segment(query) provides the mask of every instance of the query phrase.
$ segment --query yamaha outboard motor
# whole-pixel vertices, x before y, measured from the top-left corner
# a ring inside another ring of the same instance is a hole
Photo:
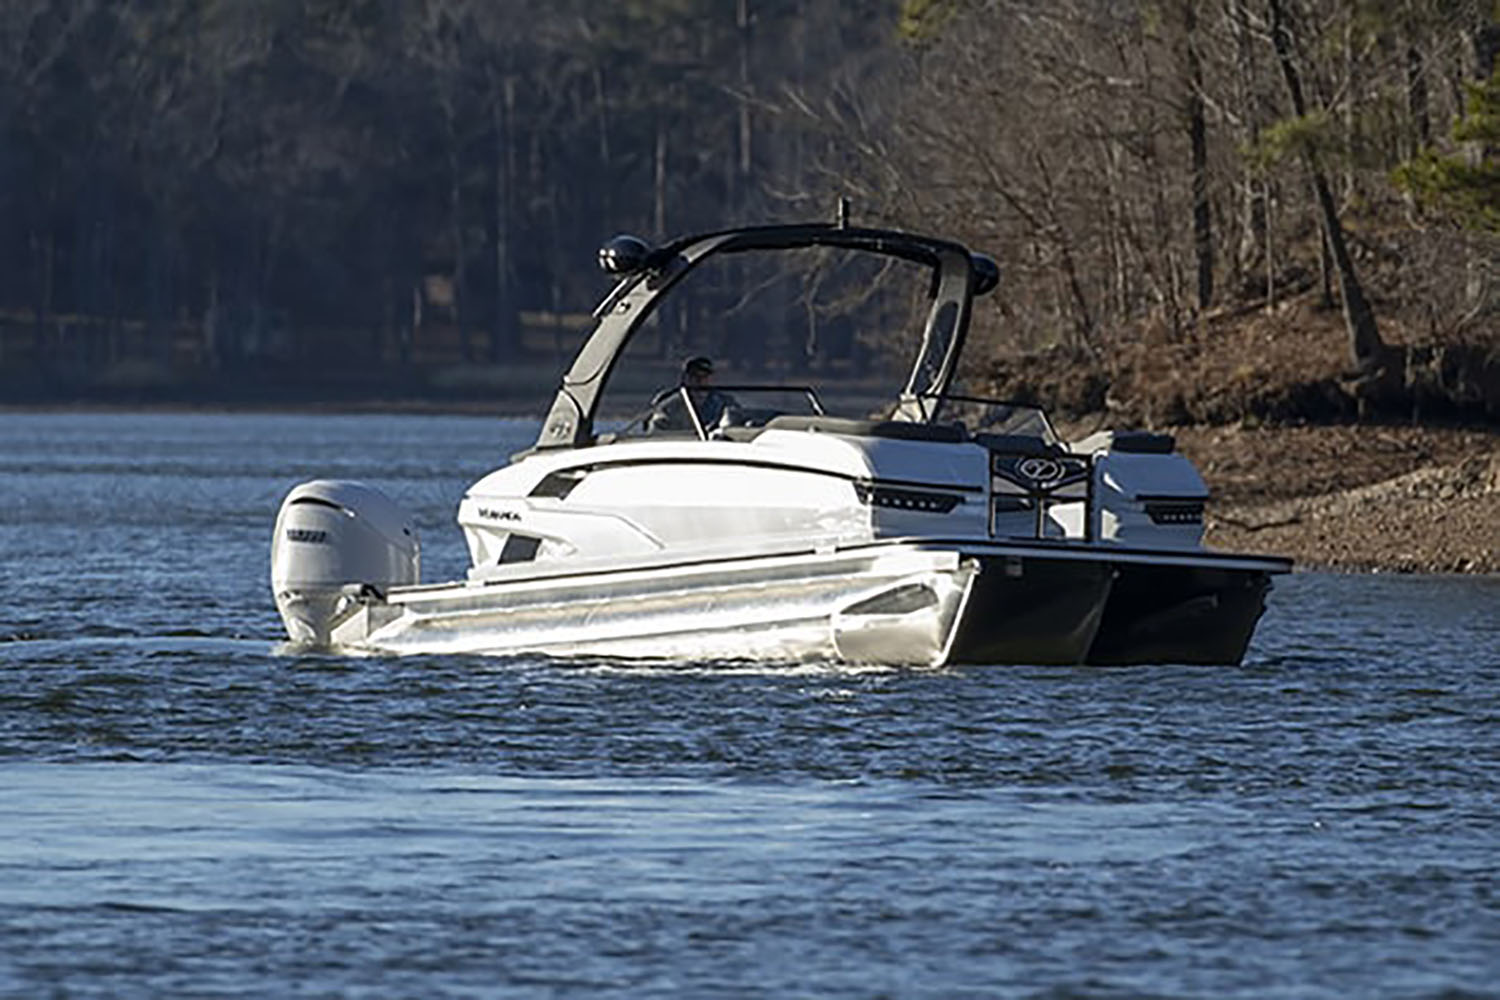
[[[382,493],[359,482],[317,480],[298,485],[288,494],[278,513],[272,545],[271,580],[276,604],[293,642],[330,646],[335,629],[372,597],[382,597],[389,587],[418,583],[420,571],[420,547],[416,527],[411,518]]]

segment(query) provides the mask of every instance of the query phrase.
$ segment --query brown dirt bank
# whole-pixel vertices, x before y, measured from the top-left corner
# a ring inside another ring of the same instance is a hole
[[[1285,426],[1346,424],[1357,421],[1389,424],[1494,426],[1500,423],[1500,330],[1475,331],[1440,343],[1395,315],[1382,318],[1388,349],[1386,377],[1370,381],[1353,373],[1341,315],[1304,294],[1271,310],[1244,306],[1219,310],[1173,335],[1152,323],[1110,334],[1093,353],[1057,346],[1029,353],[1000,353],[989,361],[983,378],[997,397],[1038,403],[1055,415],[1077,419],[1105,413],[1115,426],[1232,425],[1243,423]]]
[[[1201,427],[1174,429],[1180,448],[1199,466],[1214,495],[1206,517],[1207,543],[1219,549],[1289,555],[1302,566],[1364,571],[1500,573],[1500,432],[1409,427],[1324,426],[1287,428]]]

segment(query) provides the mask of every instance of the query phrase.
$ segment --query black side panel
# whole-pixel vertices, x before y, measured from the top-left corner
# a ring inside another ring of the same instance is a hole
[[[1095,634],[1113,582],[1114,571],[1100,561],[995,556],[985,558],[974,583],[950,657],[950,662],[976,664],[1082,664]]]
[[[1270,587],[1268,574],[1259,571],[1136,565],[1123,565],[1088,657],[1088,663],[1103,665],[1157,663],[1239,665],[1264,607],[1264,597]]]
[[[528,496],[546,498],[565,499],[584,477],[584,471],[571,469],[549,473],[529,492]]]
[[[502,564],[533,561],[539,550],[541,539],[533,536],[521,535],[512,533],[507,537],[498,560]]]

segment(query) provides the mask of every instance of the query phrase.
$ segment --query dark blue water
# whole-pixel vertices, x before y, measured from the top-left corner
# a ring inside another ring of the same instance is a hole
[[[428,579],[459,575],[466,557],[452,515],[464,486],[527,442],[534,425],[475,418],[0,414],[0,995],[8,997],[1290,997],[1500,997],[1500,580],[1301,574],[1281,582],[1244,668],[986,668],[941,671],[760,668],[456,657],[347,659],[284,655],[267,583],[271,520],[287,487],[318,474],[366,479],[418,513]]]

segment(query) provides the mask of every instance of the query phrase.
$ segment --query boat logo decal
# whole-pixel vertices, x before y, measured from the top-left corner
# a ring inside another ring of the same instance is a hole
[[[1039,484],[1049,484],[1062,478],[1065,474],[1064,466],[1059,461],[1049,458],[1031,457],[1023,460],[1017,465],[1017,470],[1022,476]]]
[[[301,543],[318,544],[329,544],[328,532],[324,530],[296,528],[288,528],[285,532],[288,541]]]
[[[481,507],[478,510],[478,514],[481,518],[491,520],[518,522],[522,520],[521,514],[515,511]]]
[[[1046,494],[1059,499],[1084,499],[1087,493],[1091,469],[1088,459],[1077,456],[1024,456],[996,454],[992,466],[995,477],[992,481],[992,493],[1032,495]]]

